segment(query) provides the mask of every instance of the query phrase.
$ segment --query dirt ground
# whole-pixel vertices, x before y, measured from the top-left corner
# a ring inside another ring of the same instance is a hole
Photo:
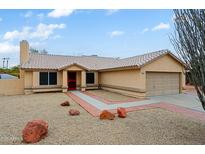
[[[97,118],[92,116],[76,103],[71,100],[68,96],[62,93],[46,93],[42,94],[23,95],[15,96],[0,96],[0,144],[22,144],[22,130],[28,121],[35,119],[43,119],[49,123],[49,131],[48,136],[36,144],[205,144],[205,123],[203,122],[191,119],[182,115],[158,108],[154,109],[142,110],[128,113],[128,117],[124,119],[121,119],[117,117],[112,121],[102,121]],[[73,117],[68,115],[68,110],[72,108],[80,110],[80,116]],[[60,103],[68,99],[71,103],[71,107],[61,107]]]

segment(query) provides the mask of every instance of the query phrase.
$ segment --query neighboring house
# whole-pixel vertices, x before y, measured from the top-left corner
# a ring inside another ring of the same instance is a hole
[[[20,42],[20,78],[24,80],[24,93],[27,94],[37,92],[60,91],[65,92],[77,89],[84,91],[88,89],[96,89],[100,88],[136,97],[141,97],[157,95],[174,94],[181,93],[183,87],[185,83],[184,64],[168,50],[163,50],[133,57],[120,59],[118,58],[112,58],[93,56],[67,56],[43,54],[29,53],[29,45],[27,41],[24,40]]]
[[[17,77],[9,74],[1,73],[0,74],[0,79],[17,79]]]

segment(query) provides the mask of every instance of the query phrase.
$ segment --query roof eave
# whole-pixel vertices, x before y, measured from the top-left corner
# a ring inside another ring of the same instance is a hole
[[[59,70],[56,68],[19,68],[22,70]]]
[[[99,69],[99,72],[110,71],[124,70],[131,69],[138,69],[140,68],[136,65],[132,65],[134,66],[127,66],[119,67],[107,68],[103,69]]]

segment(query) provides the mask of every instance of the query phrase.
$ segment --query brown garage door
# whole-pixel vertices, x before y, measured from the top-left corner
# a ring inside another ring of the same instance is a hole
[[[147,72],[146,75],[146,82],[147,96],[167,95],[170,94],[178,94],[179,92],[179,73],[155,73]]]

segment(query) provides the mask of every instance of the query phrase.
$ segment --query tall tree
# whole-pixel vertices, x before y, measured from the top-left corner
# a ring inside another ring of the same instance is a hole
[[[205,110],[205,10],[201,10],[197,9],[197,10],[190,9],[188,10],[174,10],[175,17],[174,21],[175,29],[175,33],[172,35],[171,40],[174,47],[180,57],[182,58],[186,65],[188,70],[190,71],[190,77],[189,75],[190,80],[194,85],[204,110]]]
[[[30,47],[30,52],[33,53],[39,53],[39,50],[38,50],[34,48]]]
[[[48,51],[46,49],[42,49],[44,50],[40,51],[41,54],[48,54]]]
[[[32,48],[31,46],[30,51],[32,53],[37,53],[44,54],[48,54],[48,51],[46,49],[40,50],[39,50],[35,48]]]

